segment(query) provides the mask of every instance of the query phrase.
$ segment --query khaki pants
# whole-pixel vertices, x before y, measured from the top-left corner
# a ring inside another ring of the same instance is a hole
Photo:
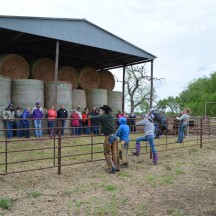
[[[118,150],[118,142],[116,139],[111,145],[108,141],[109,136],[105,136],[104,145],[104,154],[108,169],[111,171],[113,167],[117,169],[119,169],[119,165]]]
[[[121,145],[120,146],[119,152],[122,156],[123,157],[119,159],[122,159],[122,162],[128,164],[129,162],[129,155],[128,154],[129,144],[125,147],[127,148],[124,147],[125,141],[120,141]]]

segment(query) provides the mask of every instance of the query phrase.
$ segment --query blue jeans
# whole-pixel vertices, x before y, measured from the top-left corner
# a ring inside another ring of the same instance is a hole
[[[140,137],[136,139],[136,152],[139,153],[140,151],[140,142],[143,141],[148,141],[149,144],[152,152],[154,156],[155,155],[157,154],[154,143],[154,135],[152,134],[153,135],[148,135]]]
[[[34,127],[36,128],[35,131],[35,136],[38,137],[42,137],[42,132],[41,127],[42,123],[41,125],[41,120],[34,120]]]
[[[187,125],[184,125],[180,124],[178,130],[178,137],[177,142],[178,142],[182,143],[184,138],[184,133],[186,126]]]
[[[72,126],[72,135],[79,135],[79,128],[75,126]]]
[[[12,131],[13,127],[13,122],[11,121],[6,121],[5,124],[5,126],[7,130],[7,138],[9,139],[13,138],[13,129]]]
[[[57,120],[61,122],[59,123],[61,124],[57,125],[61,127],[61,135],[64,135],[64,131],[65,125],[66,120]],[[56,134],[58,134],[58,130],[56,130]]]
[[[16,132],[16,136],[18,137],[22,137],[23,131],[22,132],[23,125],[21,120],[16,120],[16,130],[17,128]]]
[[[82,120],[79,120],[79,124],[78,133],[80,136],[82,133]]]
[[[26,137],[26,138],[30,138],[30,132],[29,128],[30,126],[30,122],[28,123],[24,123],[23,125],[24,133]]]
[[[54,134],[54,120],[48,120],[49,134],[51,136],[55,135]]]

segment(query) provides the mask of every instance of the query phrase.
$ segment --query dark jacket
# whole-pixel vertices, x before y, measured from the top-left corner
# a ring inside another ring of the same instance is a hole
[[[102,114],[104,115],[95,116],[91,116],[90,119],[93,120],[99,121],[101,125],[102,129],[104,135],[107,136],[115,133],[115,129],[114,120],[113,116],[110,114]]]
[[[68,118],[68,113],[66,109],[62,109],[62,108],[58,110],[57,113],[57,118]]]
[[[27,109],[25,109],[23,113],[22,119],[23,117],[22,123],[25,124],[29,124],[30,122],[29,118],[31,118],[31,114],[29,113]]]

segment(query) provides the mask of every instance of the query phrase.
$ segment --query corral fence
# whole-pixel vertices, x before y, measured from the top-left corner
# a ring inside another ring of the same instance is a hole
[[[78,128],[71,127],[71,119],[55,119],[54,131],[53,136],[49,136],[48,132],[47,119],[41,119],[43,136],[39,138],[35,138],[35,129],[33,125],[33,119],[30,119],[30,138],[26,138],[22,128],[20,137],[17,136],[18,128],[9,129],[13,134],[13,138],[9,139],[6,136],[9,130],[4,128],[0,129],[1,138],[0,139],[0,175],[19,173],[30,171],[56,168],[61,175],[62,167],[100,161],[104,160],[103,149],[103,144],[104,138],[100,127],[90,126],[80,127],[81,134],[72,134],[72,129],[73,131]],[[183,143],[176,143],[178,130],[178,122],[176,122],[175,117],[169,117],[168,120],[170,132],[159,139],[155,139],[156,148],[158,152],[167,151],[172,151],[176,149],[189,148],[200,148],[216,142],[216,118],[202,117],[191,117],[188,128],[185,132],[186,135]],[[130,146],[130,153],[135,147],[135,142],[136,138],[143,135],[143,126],[136,126],[136,132],[134,132],[134,127],[132,127]],[[141,154],[148,154],[151,158],[151,151],[147,142],[142,144],[141,150]],[[62,120],[66,121],[66,125],[64,131],[64,135],[62,135]],[[3,122],[7,125],[7,120]],[[99,129],[99,133],[94,129]],[[118,125],[116,125],[117,130]]]

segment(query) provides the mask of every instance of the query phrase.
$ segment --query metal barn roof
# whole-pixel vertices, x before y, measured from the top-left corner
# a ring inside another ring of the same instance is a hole
[[[113,68],[125,66],[132,64],[140,63],[152,60],[157,57],[139,48],[90,22],[84,19],[73,19],[51,18],[30,17],[0,16],[0,54],[8,54],[13,53],[20,54],[28,60],[32,60],[44,57],[55,59],[56,40],[60,40],[59,59],[59,66],[70,65],[76,68],[79,68],[89,66],[98,69]]]

